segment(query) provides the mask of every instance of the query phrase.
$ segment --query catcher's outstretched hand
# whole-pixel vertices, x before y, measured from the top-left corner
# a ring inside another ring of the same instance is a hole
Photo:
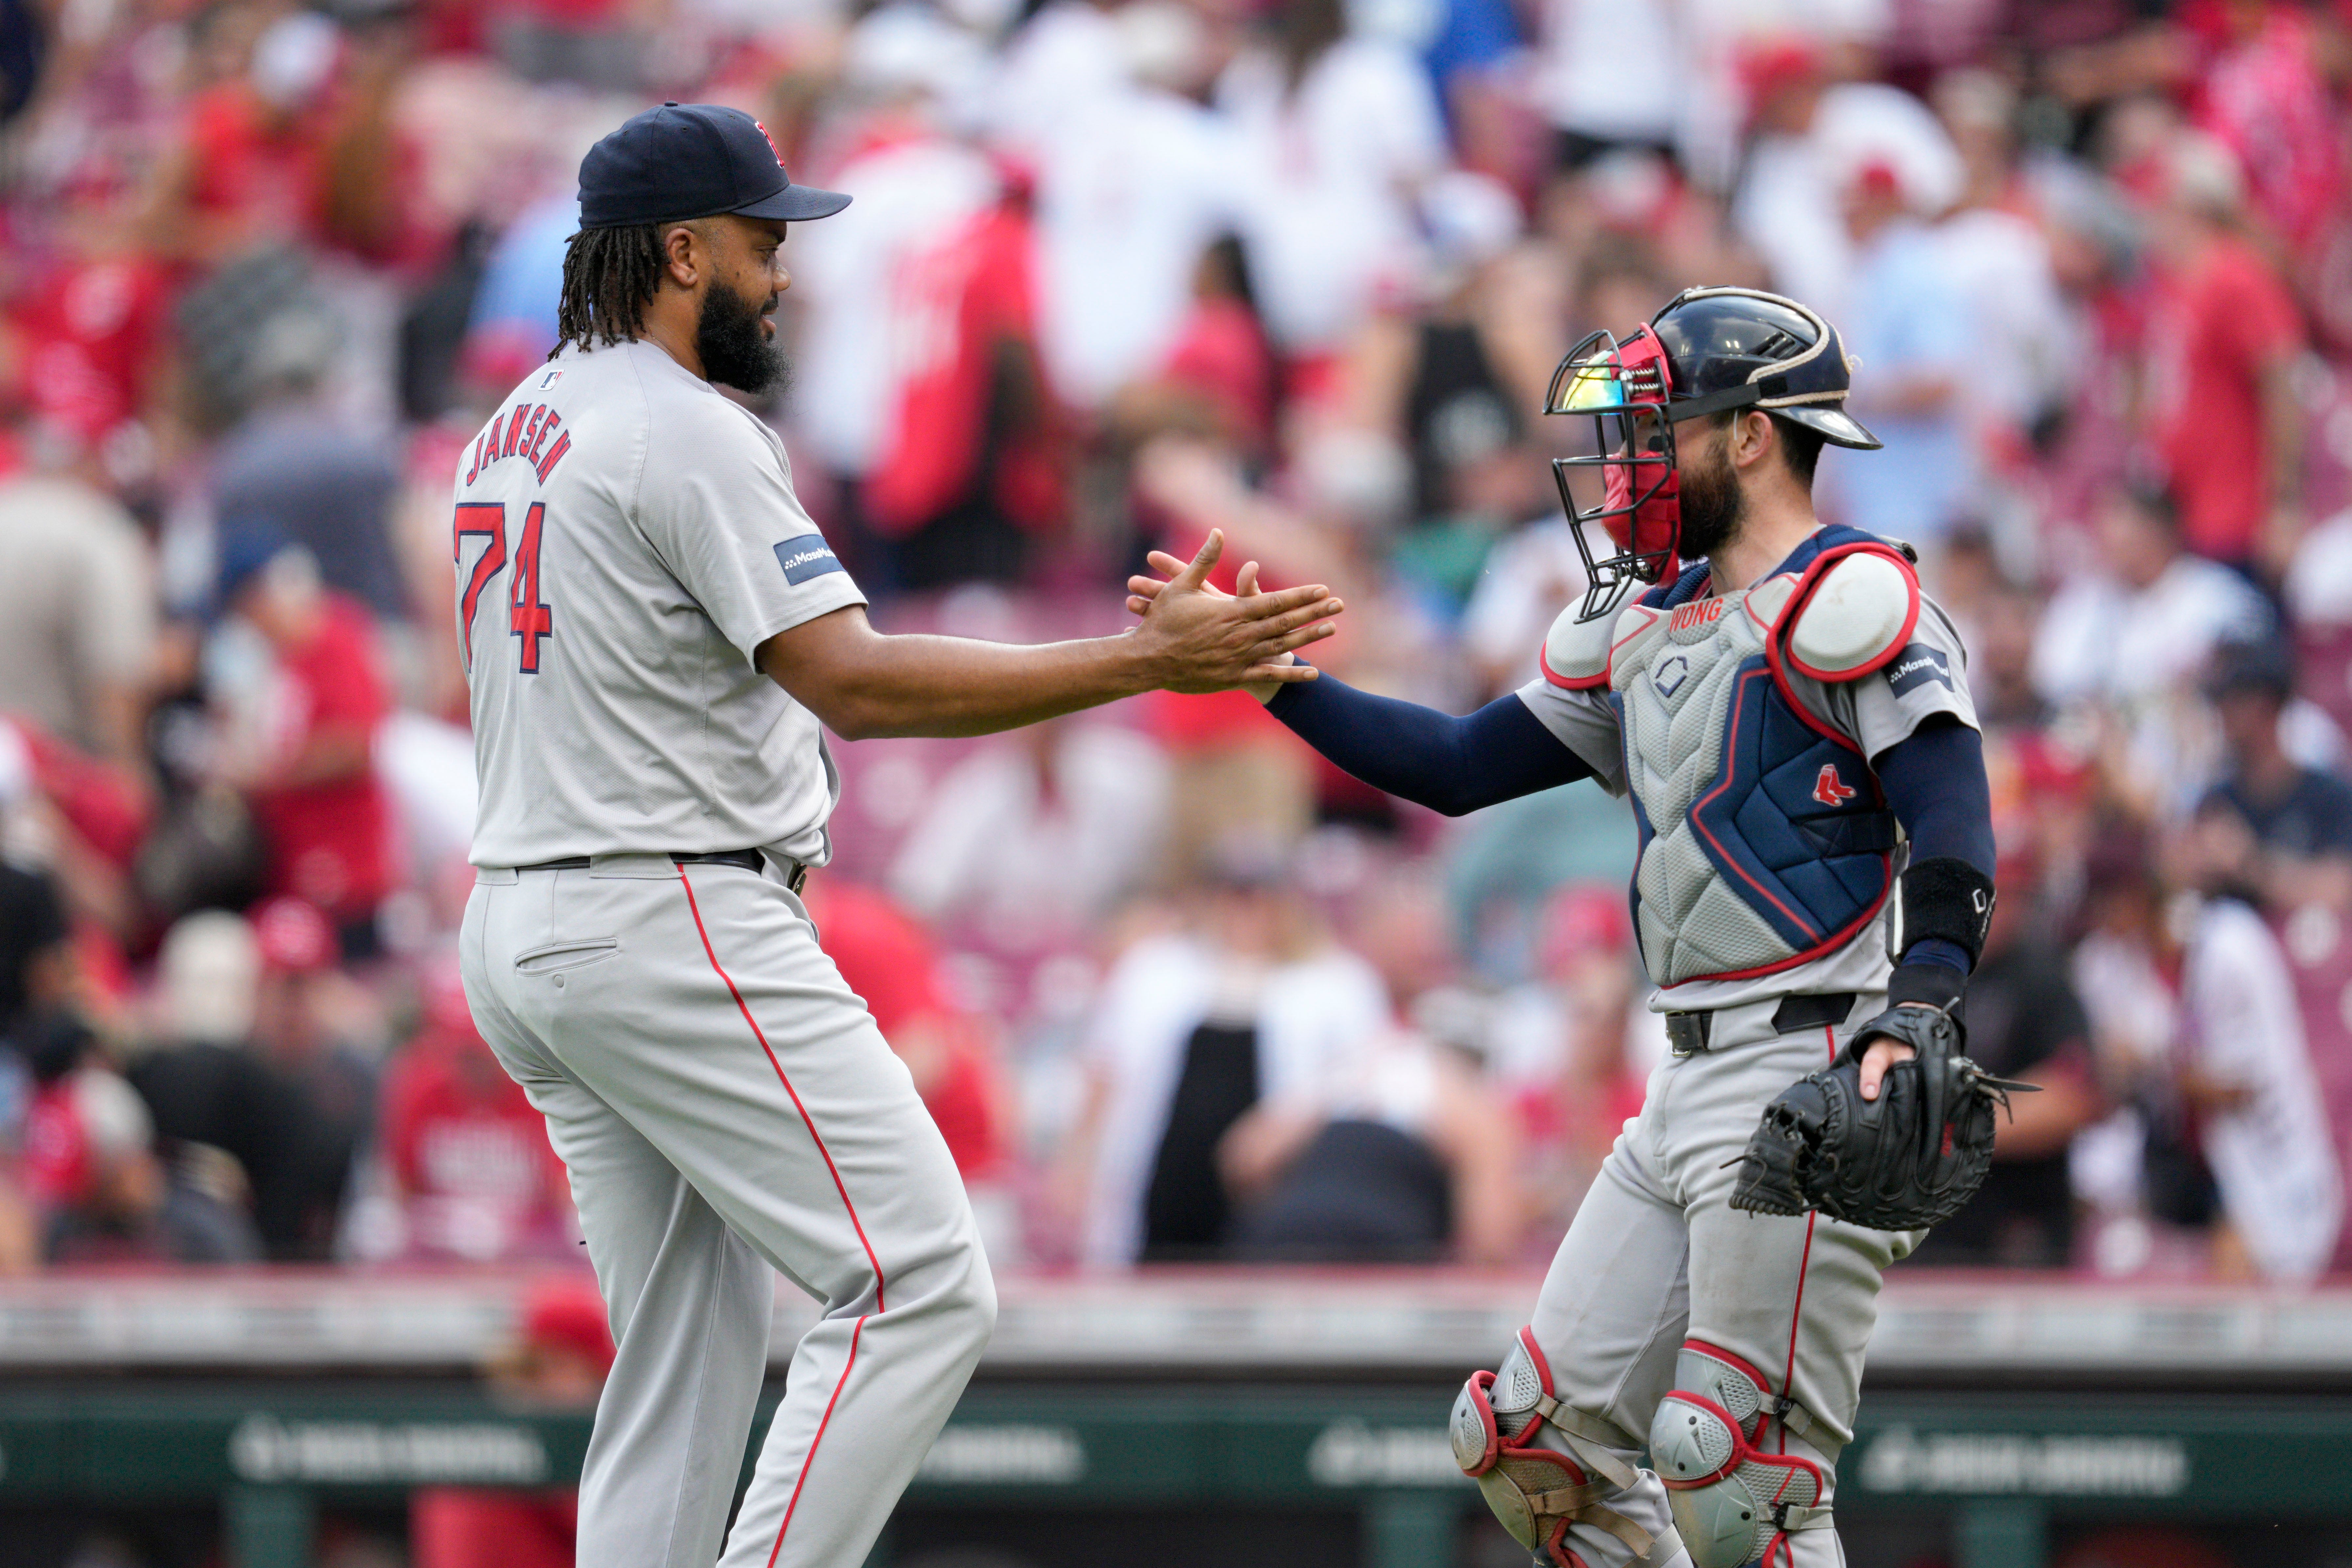
[[[1127,609],[1138,617],[1145,615],[1164,588],[1188,570],[1188,563],[1166,552],[1152,549],[1146,557],[1150,565],[1163,575],[1157,578],[1140,574],[1129,576]],[[1252,561],[1245,563],[1236,574],[1237,595],[1230,595],[1203,579],[1199,587],[1205,595],[1215,597],[1249,597],[1258,593],[1259,563]]]

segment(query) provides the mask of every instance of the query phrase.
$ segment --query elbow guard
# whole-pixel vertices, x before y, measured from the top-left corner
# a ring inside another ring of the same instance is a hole
[[[1972,966],[1981,954],[1994,906],[1995,889],[1992,879],[1967,861],[1955,857],[1939,857],[1918,862],[1906,869],[1901,880],[1901,948],[1931,937],[1950,942],[1966,951]]]

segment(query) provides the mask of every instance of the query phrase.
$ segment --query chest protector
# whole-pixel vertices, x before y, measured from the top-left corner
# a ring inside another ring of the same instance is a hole
[[[1641,847],[1631,898],[1643,958],[1656,984],[1747,978],[1804,963],[1847,942],[1874,919],[1892,887],[1898,826],[1857,743],[1823,717],[1830,686],[1866,676],[1897,657],[1916,624],[1920,594],[1908,560],[1896,546],[1853,529],[1821,529],[1773,574],[1746,590],[1703,598],[1708,570],[1701,562],[1627,607],[1610,628],[1608,647],[1547,649],[1546,672],[1559,685],[1607,689],[1618,720]]]

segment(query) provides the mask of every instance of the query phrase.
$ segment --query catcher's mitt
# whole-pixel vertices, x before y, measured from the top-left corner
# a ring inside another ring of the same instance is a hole
[[[1832,1218],[1884,1231],[1924,1228],[1951,1216],[1974,1194],[1987,1175],[1994,1141],[1993,1106],[2008,1107],[2008,1091],[2037,1087],[1992,1079],[1962,1053],[1965,1034],[1959,1022],[1942,1009],[1907,1005],[1888,1009],[1861,1027],[1832,1067],[1811,1073],[1783,1092],[1767,1108],[1742,1159],[1731,1206],[1763,1214],[1797,1215],[1814,1208]],[[1861,1097],[1862,1052],[1876,1035],[1912,1045],[1917,1055],[1889,1068],[1874,1102]]]

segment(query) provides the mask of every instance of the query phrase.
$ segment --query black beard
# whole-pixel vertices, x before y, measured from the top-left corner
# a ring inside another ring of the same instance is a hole
[[[1715,462],[1694,465],[1680,478],[1678,492],[1680,520],[1676,554],[1686,563],[1711,554],[1733,541],[1744,515],[1744,494],[1725,454],[1719,449]]]
[[[704,296],[697,322],[696,347],[708,380],[756,395],[773,390],[781,391],[789,384],[789,363],[779,346],[761,331],[764,313],[728,289],[714,285]]]

